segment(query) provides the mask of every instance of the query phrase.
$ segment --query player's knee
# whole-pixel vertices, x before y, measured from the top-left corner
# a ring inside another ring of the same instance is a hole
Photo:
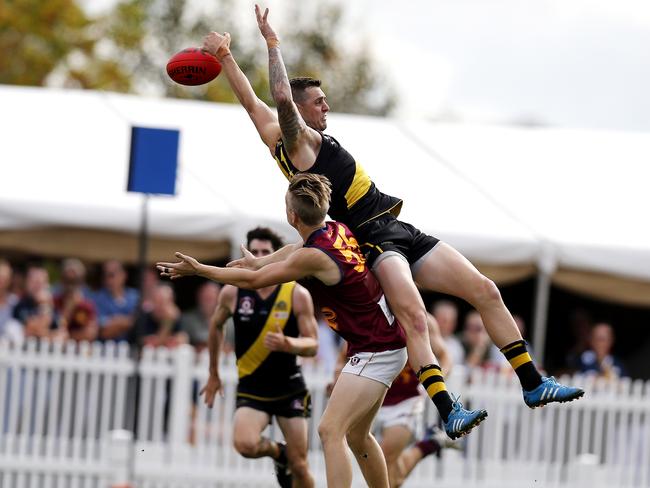
[[[305,480],[311,477],[309,470],[307,459],[302,457],[295,459],[289,459],[289,466],[294,478],[298,480]],[[302,485],[305,483],[299,483]]]
[[[335,423],[327,420],[321,420],[318,427],[318,433],[322,443],[326,443],[339,439],[343,436]]]
[[[413,304],[401,308],[401,312],[398,317],[405,332],[408,336],[414,335],[419,336],[423,336],[427,334],[427,319],[426,310],[418,304]]]
[[[235,438],[233,443],[235,449],[238,453],[244,457],[255,457],[257,453],[258,445],[258,441],[251,439],[239,439]]]
[[[493,302],[497,302],[501,301],[501,295],[499,290],[495,283],[491,280],[484,276],[482,274],[478,281],[476,288],[476,298],[479,304],[488,304]]]
[[[382,451],[384,455],[386,462],[389,467],[389,468],[394,465],[397,461],[399,457],[400,453],[394,449],[386,448],[382,447]]]

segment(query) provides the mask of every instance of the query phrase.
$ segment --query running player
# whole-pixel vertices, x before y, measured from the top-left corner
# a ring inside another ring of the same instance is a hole
[[[550,402],[570,401],[583,396],[583,390],[558,384],[554,378],[542,377],[531,359],[523,339],[495,284],[481,273],[453,247],[421,232],[411,225],[397,220],[403,201],[379,191],[364,170],[334,138],[323,133],[327,126],[328,105],[319,81],[309,78],[288,79],[280,51],[278,37],[268,22],[268,8],[263,14],[256,4],[255,9],[259,28],[268,46],[271,94],[277,105],[277,115],[256,96],[250,84],[237,65],[229,50],[230,35],[212,32],[205,38],[203,48],[219,58],[233,91],[249,114],[260,136],[275,158],[284,175],[288,178],[302,171],[321,174],[329,178],[333,186],[330,216],[348,226],[361,242],[372,270],[382,286],[392,309],[405,330],[410,364],[422,382],[433,370],[439,370],[427,339],[426,310],[415,283],[424,289],[453,295],[464,299],[479,311],[491,339],[501,350],[520,379],[525,403],[532,409]],[[449,408],[434,401],[435,392],[427,391],[438,409]]]
[[[297,356],[314,356],[317,351],[317,325],[310,293],[304,288],[293,281],[252,290],[226,285],[221,291],[217,307],[211,320],[209,341],[210,369],[208,381],[201,391],[208,406],[212,408],[215,396],[221,389],[219,370],[219,353],[223,338],[223,325],[229,317],[233,317],[235,334],[235,350],[239,375],[233,437],[235,449],[245,458],[272,457],[278,481],[283,488],[311,488],[315,484],[308,467],[308,426],[307,419],[310,415],[311,401],[299,366],[296,362]],[[281,238],[269,229],[259,227],[248,232],[247,243],[251,253],[257,256],[268,255],[282,246]],[[274,415],[287,443],[275,442],[261,435]]]
[[[349,359],[336,385],[319,425],[319,431],[325,455],[328,488],[351,487],[352,469],[346,447],[346,438],[369,487],[389,487],[387,469],[382,451],[370,431],[372,422],[382,402],[387,389],[406,363],[405,342],[402,329],[391,313],[378,282],[366,266],[355,238],[344,224],[323,221],[328,211],[331,190],[327,179],[319,175],[305,174],[292,178],[286,197],[287,219],[302,237],[304,245],[279,261],[255,271],[241,268],[220,268],[203,265],[191,257],[176,253],[181,262],[157,264],[162,276],[174,278],[196,274],[212,280],[246,288],[259,288],[291,280],[299,280],[311,292],[318,309],[331,327],[348,342]],[[484,410],[468,411],[455,402],[446,419],[449,426],[455,426],[448,432],[455,437],[465,434],[488,415]],[[452,400],[438,371],[427,379],[429,387]]]

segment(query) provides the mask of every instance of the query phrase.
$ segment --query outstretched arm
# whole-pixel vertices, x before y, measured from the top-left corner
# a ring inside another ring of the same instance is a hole
[[[262,15],[259,5],[254,5],[259,29],[267,43],[269,58],[269,78],[271,94],[277,106],[279,123],[281,130],[282,138],[290,158],[299,170],[306,170],[315,162],[322,139],[320,134],[306,124],[293,100],[289,80],[279,46],[279,39],[267,20],[269,11],[268,7]]]
[[[276,143],[280,138],[280,126],[276,114],[262,101],[256,95],[249,81],[239,67],[229,49],[231,37],[229,33],[220,34],[216,32],[212,32],[204,38],[203,49],[218,58],[220,62],[232,89],[241,104],[245,108],[254,124],[263,142],[274,152]]]
[[[184,276],[197,275],[217,282],[229,284],[238,287],[248,289],[256,289],[297,280],[309,276],[314,276],[327,284],[336,284],[340,279],[340,272],[335,262],[325,254],[315,249],[304,248],[295,252],[284,261],[270,264],[259,270],[254,271],[241,268],[223,268],[202,264],[192,257],[184,255],[178,252],[174,255],[181,260],[175,263],[169,262],[157,262],[157,269],[161,272],[161,276],[176,279]]]
[[[257,258],[242,244],[240,248],[244,257],[232,261],[226,264],[229,267],[236,267],[257,270],[269,264],[285,260],[294,252],[303,247],[303,243],[301,240],[300,242],[286,245],[269,255]]]

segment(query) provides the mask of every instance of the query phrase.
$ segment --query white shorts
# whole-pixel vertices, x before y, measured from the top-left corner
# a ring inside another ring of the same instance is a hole
[[[399,403],[393,405],[381,407],[375,419],[373,430],[380,433],[384,429],[395,426],[403,426],[409,430],[414,437],[418,437],[422,434],[423,420],[426,399],[422,396],[418,395],[407,399]]]
[[[388,388],[391,386],[392,382],[406,365],[407,359],[407,351],[405,347],[400,349],[373,353],[369,352],[362,352],[350,357],[341,372],[368,378],[383,383]]]

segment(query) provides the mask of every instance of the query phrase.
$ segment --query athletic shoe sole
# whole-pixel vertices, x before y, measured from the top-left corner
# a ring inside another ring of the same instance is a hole
[[[585,392],[581,390],[573,395],[561,400],[553,399],[545,399],[533,405],[528,404],[526,403],[527,406],[532,409],[540,408],[550,403],[567,403],[579,399],[584,396]]]
[[[453,433],[447,433],[448,437],[453,440],[460,438],[466,435],[475,427],[479,425],[482,421],[486,419],[489,414],[485,410],[469,424],[464,427],[462,431]]]

